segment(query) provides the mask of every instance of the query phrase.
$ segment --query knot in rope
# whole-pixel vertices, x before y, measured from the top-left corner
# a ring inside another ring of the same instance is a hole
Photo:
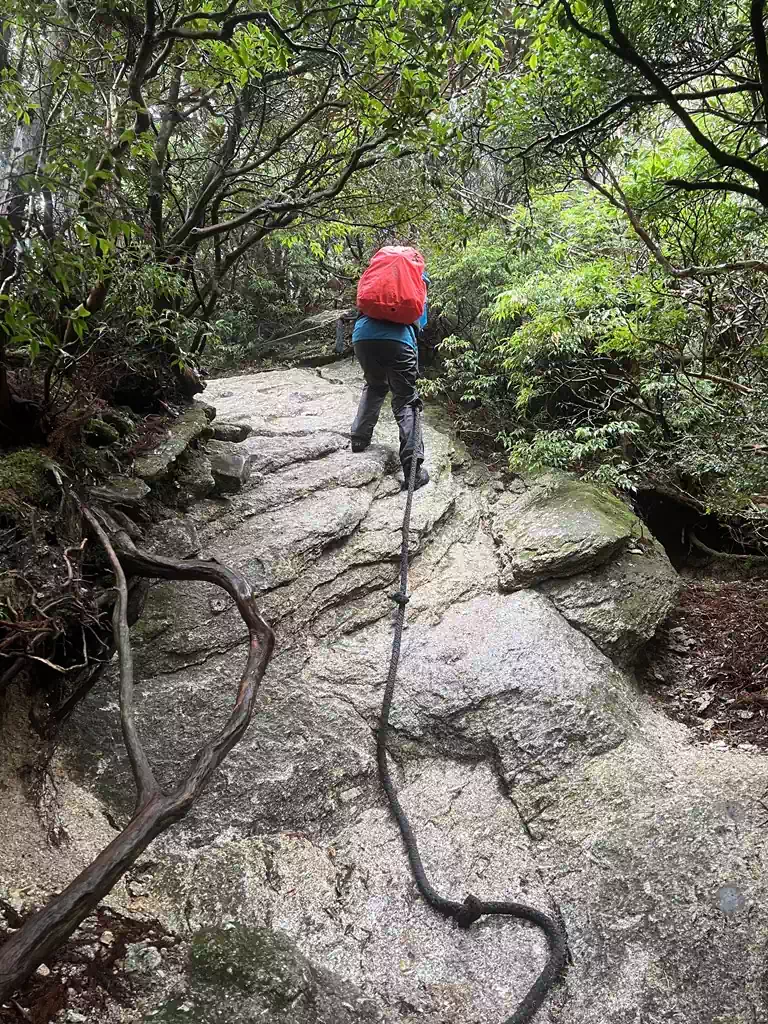
[[[459,928],[467,929],[483,915],[482,903],[479,899],[471,894],[468,894],[460,908],[453,916]]]
[[[410,600],[410,596],[407,595],[400,591],[396,591],[389,595],[391,600],[397,604],[401,606],[405,606]]]

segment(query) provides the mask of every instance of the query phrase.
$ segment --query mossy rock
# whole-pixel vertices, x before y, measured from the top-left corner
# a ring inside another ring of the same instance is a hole
[[[116,427],[109,423],[98,417],[94,417],[84,426],[84,436],[87,443],[93,447],[106,447],[116,443],[120,438],[120,434]]]
[[[641,533],[641,525],[631,510],[618,499],[595,485],[564,474],[551,472],[527,479],[524,492],[507,495],[494,510],[492,529],[501,564],[499,579],[502,590],[513,590],[552,578],[568,577],[605,564]]]
[[[188,970],[188,995],[182,999],[173,999],[144,1019],[165,1024],[249,1024],[257,1020],[268,1020],[285,1024],[365,1024],[379,1019],[375,1006],[351,985],[329,971],[315,966],[301,953],[287,935],[267,929],[238,926],[228,929],[207,929],[195,935],[190,948]]]
[[[201,403],[197,403],[187,409],[169,426],[165,437],[158,440],[152,451],[141,455],[135,461],[135,472],[137,476],[152,484],[167,476],[178,458],[196,438],[210,436],[212,432],[208,426],[209,419],[208,408]]]
[[[128,413],[116,408],[107,408],[101,412],[101,420],[117,430],[120,435],[125,436],[130,435],[135,429],[135,423]]]
[[[0,515],[18,521],[27,519],[29,507],[44,507],[56,497],[57,492],[53,482],[52,470],[54,465],[48,456],[38,449],[21,449],[0,457]]]

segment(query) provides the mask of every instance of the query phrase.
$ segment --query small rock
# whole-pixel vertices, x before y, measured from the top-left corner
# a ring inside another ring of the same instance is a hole
[[[718,907],[726,916],[730,916],[736,913],[744,907],[746,900],[744,894],[740,888],[733,884],[725,884],[719,888],[716,894],[716,899]]]
[[[216,415],[216,410],[214,406],[196,397],[195,402],[195,406],[201,409],[205,414],[207,421],[209,422],[213,421]]]
[[[140,943],[134,943],[127,946],[125,961],[125,969],[126,973],[148,974],[156,970],[162,963],[162,957],[160,951],[154,946],[145,946]]]
[[[45,963],[40,964],[36,971],[36,974],[42,977],[46,977],[50,976],[51,972]]]
[[[215,483],[217,493],[222,494],[236,493],[241,490],[250,477],[251,469],[250,457],[247,452],[242,451],[234,444],[226,442],[211,442],[206,447],[206,451],[210,459],[211,469]]]
[[[180,490],[180,500],[183,505],[190,504],[195,501],[206,497],[214,491],[215,483],[211,468],[211,460],[202,451],[188,451],[179,459],[180,473],[177,479]]]
[[[90,488],[90,498],[110,504],[139,505],[151,491],[149,487],[142,479],[115,476],[110,478],[102,485]]]
[[[110,946],[114,943],[115,939],[113,932],[109,930],[105,930],[100,937],[101,944],[106,946]]]
[[[243,441],[252,433],[252,428],[246,424],[233,423],[222,421],[213,421],[212,426],[214,440],[237,443]]]
[[[120,435],[117,429],[99,418],[93,418],[86,423],[84,430],[84,436],[87,443],[93,447],[104,447],[115,443],[120,440]]]
[[[6,901],[9,907],[19,915],[24,909],[25,904],[24,899],[20,890],[14,890],[9,893]]]
[[[66,1011],[63,1020],[68,1024],[84,1024],[88,1021],[86,1016],[74,1010],[70,1009]]]
[[[176,559],[183,559],[197,556],[201,549],[201,544],[197,529],[194,524],[184,519],[169,519],[154,526],[149,533],[147,540],[157,554]],[[211,487],[213,481],[211,476]]]
[[[477,462],[469,465],[466,470],[463,477],[464,482],[470,487],[478,487],[488,483],[491,478],[489,469],[482,463]]]
[[[223,613],[231,603],[223,598],[209,598],[209,606],[213,615],[218,615]]]

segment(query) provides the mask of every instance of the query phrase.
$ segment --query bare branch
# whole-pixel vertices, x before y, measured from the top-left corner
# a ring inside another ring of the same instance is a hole
[[[632,44],[621,28],[613,0],[602,0],[608,20],[611,39],[587,27],[575,17],[569,0],[560,0],[568,22],[576,31],[600,45],[627,64],[639,71],[678,118],[689,134],[719,167],[741,171],[757,183],[761,201],[768,203],[768,173],[758,165],[736,154],[730,153],[720,147],[701,130],[694,117],[682,104],[675,95],[673,90],[660,76]]]
[[[744,195],[760,201],[761,196],[758,190],[734,181],[718,180],[691,181],[684,179],[667,179],[666,185],[686,191],[706,191],[727,192]]]
[[[281,201],[269,200],[247,209],[240,216],[201,228],[194,228],[188,232],[190,238],[197,242],[222,234],[228,233],[240,227],[246,226],[261,216],[272,216],[292,212],[296,213],[334,197],[340,193],[349,178],[358,171],[375,164],[376,159],[362,160],[364,155],[378,148],[392,137],[389,135],[381,135],[367,143],[360,145],[351,155],[344,169],[329,188],[298,198]]]
[[[750,21],[760,79],[764,119],[768,114],[768,48],[764,21],[765,11],[765,0],[752,0],[750,7]]]

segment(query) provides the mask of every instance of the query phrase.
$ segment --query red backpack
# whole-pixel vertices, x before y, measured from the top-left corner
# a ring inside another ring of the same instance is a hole
[[[409,247],[385,246],[375,253],[358,283],[356,304],[359,311],[369,317],[401,324],[413,324],[422,316],[426,300],[426,286],[422,277],[425,267],[424,258],[418,250]]]

